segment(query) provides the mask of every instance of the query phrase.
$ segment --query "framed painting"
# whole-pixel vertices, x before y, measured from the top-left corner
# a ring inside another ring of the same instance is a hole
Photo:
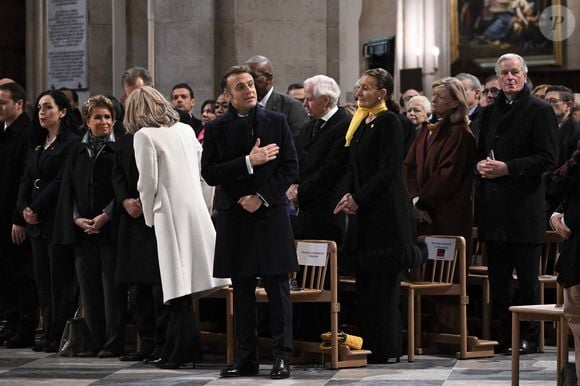
[[[561,0],[450,0],[451,42],[451,50],[452,62],[458,61],[471,61],[483,68],[494,67],[498,57],[507,52],[517,53],[525,58],[528,66],[563,65],[563,42],[546,38],[540,29],[540,16],[543,10],[552,5],[563,5]]]

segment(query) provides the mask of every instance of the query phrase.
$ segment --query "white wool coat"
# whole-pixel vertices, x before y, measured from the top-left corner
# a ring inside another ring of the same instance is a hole
[[[157,240],[160,271],[164,302],[190,294],[200,297],[217,288],[231,284],[230,280],[212,278],[215,241],[215,230],[204,198],[200,170],[200,163],[202,148],[190,126],[179,122],[170,127],[150,128],[142,128],[134,136],[135,159],[139,173],[138,185],[144,218],[147,225],[154,227]]]

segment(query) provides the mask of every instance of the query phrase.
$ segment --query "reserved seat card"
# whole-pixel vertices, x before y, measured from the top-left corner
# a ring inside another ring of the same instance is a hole
[[[456,241],[455,239],[438,237],[425,237],[425,243],[427,244],[428,252],[428,260],[439,260],[450,261],[454,260]]]
[[[296,249],[298,261],[300,265],[315,266],[325,266],[328,248],[328,244],[324,243],[319,243],[303,242],[301,241],[297,243]]]

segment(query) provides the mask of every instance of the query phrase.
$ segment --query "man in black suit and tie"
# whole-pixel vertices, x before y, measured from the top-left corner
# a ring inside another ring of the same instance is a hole
[[[24,169],[30,134],[31,120],[24,111],[25,97],[25,90],[16,83],[8,82],[0,86],[0,306],[3,313],[0,317],[8,321],[0,335],[0,343],[9,348],[17,348],[32,347],[34,343],[37,308],[30,250],[30,245],[26,240],[25,221],[16,209],[17,194],[21,177]]]
[[[194,116],[193,109],[195,107],[196,103],[193,90],[189,84],[185,83],[179,83],[174,85],[171,91],[171,102],[173,107],[180,112],[180,121],[190,125],[194,130],[197,136],[198,135],[202,127],[201,121]]]
[[[268,296],[270,309],[274,364],[270,374],[272,379],[289,378],[290,370],[288,360],[292,350],[292,305],[290,299],[288,273],[297,271],[298,267],[293,236],[288,216],[286,192],[291,183],[297,179],[297,157],[290,130],[283,115],[258,107],[253,77],[246,66],[234,66],[228,70],[224,76],[226,87],[225,94],[231,103],[226,114],[207,124],[203,146],[202,162],[202,175],[207,183],[218,187],[216,243],[214,269],[214,277],[231,277],[233,287],[236,333],[238,353],[235,367],[223,369],[220,373],[221,377],[257,376],[259,367],[257,348],[255,290],[257,277],[261,278]]]
[[[348,158],[348,150],[345,146],[345,136],[351,117],[341,108],[336,107],[341,90],[335,80],[325,75],[317,75],[304,81],[304,105],[312,120],[302,127],[298,136],[295,141],[299,162],[299,173],[298,180],[287,190],[287,196],[297,211],[297,216],[291,216],[292,225],[296,239],[320,239],[340,241],[340,230],[333,214],[334,205],[338,198],[335,193],[335,187],[344,174]]]
[[[300,102],[290,96],[276,92],[273,87],[273,67],[271,61],[264,56],[258,55],[247,60],[246,64],[250,69],[255,82],[256,91],[259,104],[269,110],[279,112],[285,115],[294,139],[298,136],[300,130],[309,120],[308,115]]]
[[[557,167],[561,166],[570,158],[577,147],[580,137],[580,127],[572,118],[571,113],[574,102],[574,93],[567,87],[559,85],[548,86],[546,92],[545,101],[551,105],[556,115],[558,123],[558,160]]]
[[[470,129],[478,142],[480,127],[480,117],[481,107],[479,106],[479,102],[481,95],[481,84],[478,78],[471,74],[465,73],[460,73],[454,77],[460,80],[465,90],[469,109],[468,114]]]

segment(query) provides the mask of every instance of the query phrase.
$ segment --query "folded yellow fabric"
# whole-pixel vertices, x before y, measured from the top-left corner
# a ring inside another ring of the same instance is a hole
[[[345,345],[352,349],[358,350],[362,348],[363,343],[363,339],[361,337],[344,333],[345,332],[338,332],[338,340],[339,344]],[[325,350],[330,350],[331,346],[331,340],[332,336],[331,332],[327,332],[320,335],[323,341],[320,346],[320,349]]]

